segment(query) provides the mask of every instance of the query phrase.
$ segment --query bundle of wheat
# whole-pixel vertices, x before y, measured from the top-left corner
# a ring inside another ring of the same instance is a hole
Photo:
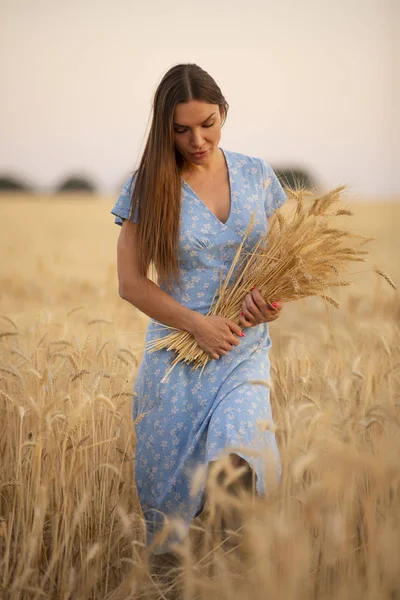
[[[295,201],[295,208],[285,217],[280,209],[270,218],[268,231],[259,240],[250,253],[243,249],[252,227],[252,220],[237,251],[229,272],[218,290],[208,314],[223,316],[239,324],[243,299],[248,292],[256,287],[267,302],[281,301],[287,302],[310,296],[319,296],[336,307],[340,307],[338,302],[326,293],[328,288],[349,285],[349,281],[343,279],[347,262],[364,262],[368,253],[363,246],[373,239],[338,227],[332,223],[337,217],[353,215],[351,211],[340,206],[342,193],[345,188],[343,186],[317,197],[305,190],[286,190],[288,198]],[[211,358],[199,347],[190,333],[173,329],[171,333],[149,344],[150,352],[162,349],[175,350],[177,354],[171,367],[182,361],[193,364],[193,369],[203,368]],[[394,288],[394,284],[386,274],[377,270]]]

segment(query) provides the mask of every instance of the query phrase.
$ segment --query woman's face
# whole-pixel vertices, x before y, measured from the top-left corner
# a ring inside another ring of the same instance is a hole
[[[196,165],[203,165],[209,162],[212,156],[217,152],[219,143],[221,136],[221,115],[219,106],[202,101],[193,100],[186,103],[178,103],[175,108],[174,117],[174,138],[175,146],[187,161]]]

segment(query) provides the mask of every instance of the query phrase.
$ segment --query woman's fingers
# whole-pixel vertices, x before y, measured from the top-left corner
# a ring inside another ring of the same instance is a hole
[[[273,321],[277,319],[280,315],[283,307],[283,303],[281,302],[273,302],[272,306],[268,304],[269,316],[267,320],[268,322]]]
[[[228,348],[230,349],[220,349],[214,354],[210,355],[210,358],[217,360],[221,357],[226,355],[232,348]]]
[[[279,312],[283,309],[284,303],[280,301],[275,301],[272,306],[276,309],[275,310]]]
[[[199,323],[200,325],[194,334],[197,343],[202,350],[212,359],[217,360],[229,352],[240,343],[239,337],[244,335],[240,326],[236,323],[222,316],[213,315],[211,316],[203,316]]]
[[[246,301],[246,297],[242,304],[242,312],[240,317],[241,323],[245,327],[250,327],[255,325],[256,324],[256,320],[255,318],[248,309]]]
[[[259,322],[263,319],[263,314],[254,301],[252,293],[248,293],[245,298],[244,303],[247,310],[244,311],[246,318],[252,318]]]
[[[241,313],[240,320],[240,324],[245,328],[251,327],[255,325],[256,323],[256,321],[248,312],[246,317],[246,313],[244,311]]]
[[[233,343],[225,342],[227,343],[222,344],[221,350],[227,352],[233,349]]]
[[[251,292],[252,297],[256,305],[260,312],[263,316],[265,321],[270,321],[276,319],[284,303],[279,302],[267,303],[263,298],[257,288],[253,288]]]
[[[247,328],[252,326],[253,324],[248,320],[246,318],[244,314],[244,312],[242,312],[242,313],[239,320],[240,325],[244,328]]]
[[[239,325],[238,325],[234,322],[227,319],[227,324],[231,332],[237,336],[243,337],[242,332],[242,331]]]
[[[278,301],[270,304],[265,301],[256,287],[251,292],[246,295],[242,305],[242,313],[240,319],[241,326],[247,327],[251,327],[262,323],[274,321],[278,318],[283,307],[283,303]]]
[[[243,302],[242,307],[242,311],[241,316],[244,320],[244,326],[249,327],[253,326],[259,323],[263,322],[264,319],[262,313],[258,309],[253,300],[251,294],[247,294]]]
[[[218,331],[217,338],[214,331],[210,344],[205,335],[205,349],[208,353],[209,358],[216,360],[230,352],[234,346],[238,346],[240,342],[240,338],[245,336],[241,328],[249,328],[262,323],[273,321],[278,317],[283,306],[283,302],[274,302],[273,305],[267,303],[262,297],[258,289],[254,288],[251,292],[247,294],[242,304],[242,312],[239,319],[239,324],[223,317],[213,316],[207,318],[216,323],[216,327]]]
[[[253,288],[249,295],[250,296],[251,296],[253,302],[261,314],[264,314],[267,309],[268,311],[268,305],[257,288]]]
[[[279,313],[275,314],[270,314],[268,318],[267,317],[266,322],[271,322],[275,320],[279,317]]]

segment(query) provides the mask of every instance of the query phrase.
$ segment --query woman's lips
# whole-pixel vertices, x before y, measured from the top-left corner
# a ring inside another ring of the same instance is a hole
[[[196,153],[192,153],[193,156],[197,158],[200,158],[204,156],[208,153],[208,150],[204,151]]]

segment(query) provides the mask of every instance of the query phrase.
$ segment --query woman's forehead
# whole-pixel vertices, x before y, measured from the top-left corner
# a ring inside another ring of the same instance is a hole
[[[202,123],[212,115],[218,112],[218,105],[212,104],[207,102],[195,100],[192,100],[186,103],[178,103],[175,108],[174,113],[174,122],[181,125],[197,125]]]

